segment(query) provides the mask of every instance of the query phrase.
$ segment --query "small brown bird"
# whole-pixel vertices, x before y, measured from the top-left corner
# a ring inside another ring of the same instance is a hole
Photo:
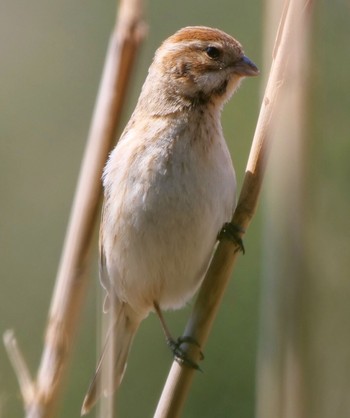
[[[218,234],[224,223],[230,220],[235,207],[236,191],[235,175],[229,152],[223,136],[220,118],[222,107],[235,91],[244,77],[258,75],[258,69],[245,55],[239,42],[220,30],[199,26],[183,28],[164,41],[156,53],[140,95],[136,108],[119,141],[109,158],[103,174],[104,200],[100,232],[100,280],[107,292],[108,304],[114,313],[114,322],[92,382],[84,400],[82,414],[87,413],[104,390],[101,383],[101,370],[108,351],[113,347],[112,362],[108,367],[113,369],[113,390],[117,389],[122,380],[131,343],[140,323],[153,310],[160,317],[169,345],[176,347],[165,325],[161,311],[180,308],[192,297],[199,287],[210,262]]]

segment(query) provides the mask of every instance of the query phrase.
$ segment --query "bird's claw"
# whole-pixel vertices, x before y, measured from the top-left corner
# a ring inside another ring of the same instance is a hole
[[[237,225],[236,225],[231,222],[226,222],[223,226],[218,235],[218,240],[220,241],[225,238],[235,243],[238,247],[235,252],[240,251],[244,254],[245,254],[245,249],[241,235],[245,233],[245,230]]]
[[[202,371],[198,364],[189,358],[188,357],[185,351],[180,348],[183,343],[193,344],[200,348],[199,344],[196,340],[189,336],[183,336],[185,337],[180,337],[176,340],[171,339],[167,341],[168,344],[176,360],[179,364],[188,366],[196,370]],[[204,355],[202,351],[200,351],[200,360],[204,360]]]

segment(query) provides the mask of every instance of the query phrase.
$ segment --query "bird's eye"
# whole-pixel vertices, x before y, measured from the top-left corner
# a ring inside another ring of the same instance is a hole
[[[218,59],[220,57],[221,53],[221,51],[216,47],[212,46],[208,46],[205,50],[205,51],[209,58],[214,59]]]

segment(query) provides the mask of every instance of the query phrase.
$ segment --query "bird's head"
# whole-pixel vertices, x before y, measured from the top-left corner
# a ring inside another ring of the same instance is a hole
[[[245,56],[241,45],[237,40],[220,30],[199,26],[183,28],[165,40],[156,52],[153,64],[150,68],[150,73],[153,72],[172,88],[170,90],[174,94],[194,102],[203,103],[210,101],[217,101],[223,103],[228,100],[238,86],[243,77],[259,75],[259,71],[255,64]]]

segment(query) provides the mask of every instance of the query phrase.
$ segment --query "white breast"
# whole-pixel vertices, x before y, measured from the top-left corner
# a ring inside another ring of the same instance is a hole
[[[180,123],[175,120],[169,128],[169,123],[163,124],[159,121],[153,126],[142,127],[143,135],[138,130],[132,129],[126,133],[112,154],[105,170],[104,182],[106,195],[104,221],[102,236],[109,278],[118,297],[129,304],[137,311],[148,313],[156,300],[162,309],[174,309],[182,306],[196,291],[208,266],[218,233],[224,222],[230,220],[235,203],[235,177],[230,156],[219,125],[213,129],[213,120],[207,117],[207,123]],[[214,135],[208,135],[209,128]]]

